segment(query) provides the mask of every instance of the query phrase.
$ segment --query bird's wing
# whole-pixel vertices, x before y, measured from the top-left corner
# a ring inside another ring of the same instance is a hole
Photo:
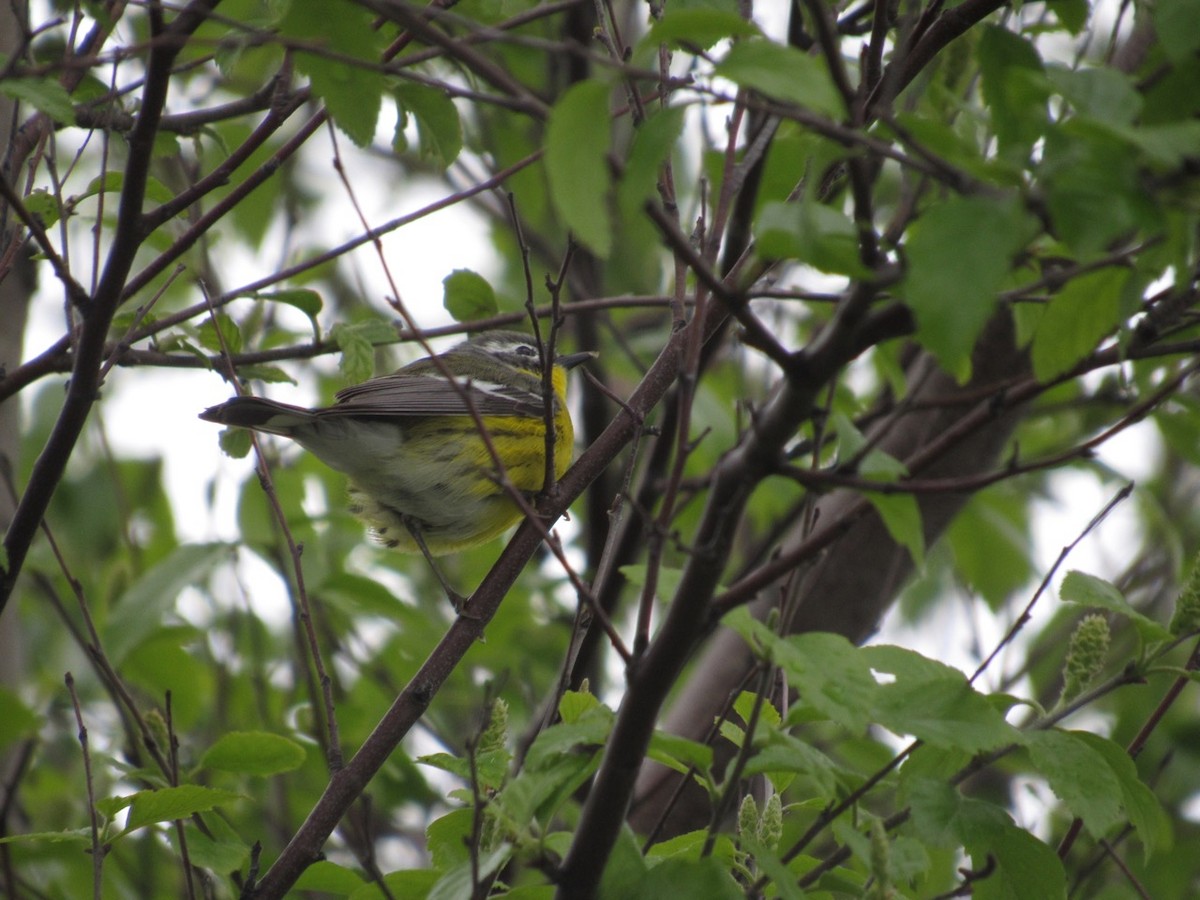
[[[320,411],[323,416],[382,416],[415,417],[435,415],[470,415],[472,410],[479,415],[516,415],[538,417],[543,416],[543,405],[540,395],[525,389],[487,382],[460,381],[457,386],[442,377],[433,375],[420,376],[400,372],[373,379],[338,392],[336,404]],[[464,395],[470,399],[469,405],[464,399]]]

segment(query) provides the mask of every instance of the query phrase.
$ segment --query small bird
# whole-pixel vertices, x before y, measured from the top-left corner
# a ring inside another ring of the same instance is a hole
[[[431,558],[485,543],[516,523],[523,515],[500,479],[529,496],[544,488],[546,447],[542,352],[532,335],[500,330],[483,332],[433,358],[425,357],[388,374],[338,392],[333,406],[311,409],[250,396],[236,397],[200,413],[202,420],[289,437],[334,469],[347,475],[351,509],[386,547],[425,555],[453,601],[457,598]],[[555,477],[561,477],[570,463],[574,430],[566,401],[567,373],[595,354],[586,352],[557,356],[551,370]]]

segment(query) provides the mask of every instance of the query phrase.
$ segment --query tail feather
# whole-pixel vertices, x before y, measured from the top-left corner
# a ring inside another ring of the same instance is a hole
[[[241,427],[289,437],[296,428],[313,423],[316,417],[312,411],[304,408],[256,397],[234,397],[222,404],[208,408],[199,415],[201,419],[229,426]]]

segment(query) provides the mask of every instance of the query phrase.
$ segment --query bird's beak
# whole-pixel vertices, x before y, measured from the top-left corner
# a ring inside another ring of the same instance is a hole
[[[559,356],[555,361],[555,364],[569,370],[599,355],[592,350]]]

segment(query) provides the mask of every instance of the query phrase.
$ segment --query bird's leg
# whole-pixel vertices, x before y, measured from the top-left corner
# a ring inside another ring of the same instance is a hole
[[[419,548],[432,571],[439,582],[452,606],[457,614],[463,615],[468,599],[454,590],[436,562],[425,541],[419,523],[413,518],[405,515],[402,520],[406,528]]]

